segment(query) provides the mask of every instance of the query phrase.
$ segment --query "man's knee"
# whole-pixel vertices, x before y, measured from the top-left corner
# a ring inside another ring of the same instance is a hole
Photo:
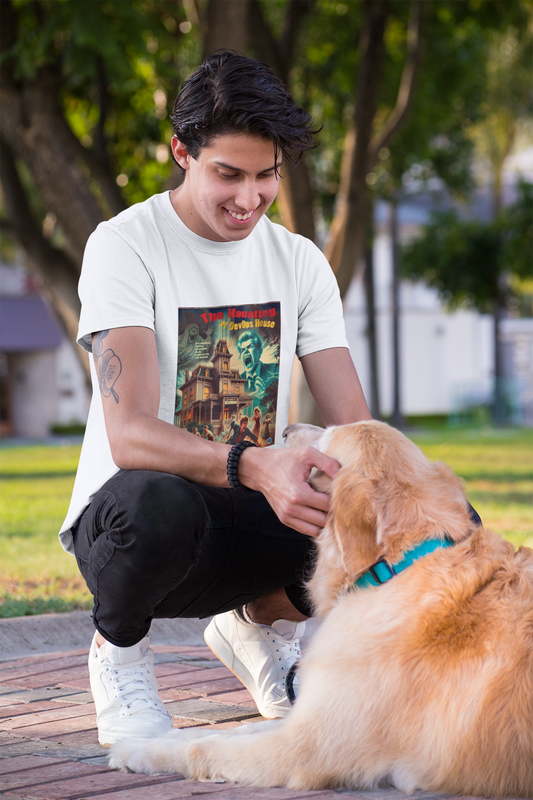
[[[205,504],[194,484],[171,474],[140,470],[130,474],[129,487],[131,494],[131,502],[127,515],[128,524],[124,532],[140,538],[139,545],[145,549],[148,557],[156,551],[170,554],[181,551],[185,548],[195,550],[200,546],[208,527],[209,517]]]
[[[112,551],[122,551],[133,560],[153,562],[178,556],[182,559],[191,561],[196,558],[209,524],[209,517],[205,504],[194,484],[171,474],[143,470],[129,471],[121,470],[97,493],[82,519],[75,534],[75,554],[83,560],[108,558]],[[89,555],[96,545],[96,552]]]

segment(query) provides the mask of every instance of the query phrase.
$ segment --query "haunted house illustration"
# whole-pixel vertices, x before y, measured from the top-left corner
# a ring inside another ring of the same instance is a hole
[[[245,379],[240,377],[239,371],[231,368],[230,363],[233,356],[228,349],[227,340],[221,339],[217,342],[211,365],[201,364],[191,371],[187,370],[184,383],[179,388],[182,394],[181,408],[177,411],[176,424],[180,427],[189,429],[194,426],[208,425],[217,437],[228,427],[233,414],[238,420],[240,412],[252,406],[253,398],[244,391]]]

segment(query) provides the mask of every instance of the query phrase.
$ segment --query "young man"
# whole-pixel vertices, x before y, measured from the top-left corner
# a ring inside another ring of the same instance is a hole
[[[340,299],[330,267],[314,244],[270,222],[264,215],[276,196],[282,156],[312,147],[311,122],[266,65],[230,52],[211,55],[183,86],[174,107],[172,153],[186,175],[180,188],[140,203],[98,227],[88,242],[80,285],[82,304],[78,342],[93,354],[92,375],[95,389],[71,505],[60,535],[64,548],[73,553],[94,599],[95,636],[88,659],[100,741],[105,747],[124,736],[153,736],[173,726],[158,695],[148,634],[153,617],[214,617],[206,631],[207,644],[250,690],[263,716],[284,716],[289,708],[284,687],[285,674],[298,655],[298,639],[310,610],[302,583],[312,561],[313,541],[325,524],[329,499],[305,483],[313,466],[333,476],[339,464],[310,447],[282,450],[282,432],[287,423],[291,370],[296,352],[326,423],[340,424],[370,417],[346,344]],[[250,417],[258,407],[268,424],[268,446],[257,449],[251,441],[224,444],[230,420]],[[246,329],[257,333],[263,362],[269,377],[255,393],[246,384],[249,370],[241,357]],[[214,441],[193,434],[202,423],[211,425]]]

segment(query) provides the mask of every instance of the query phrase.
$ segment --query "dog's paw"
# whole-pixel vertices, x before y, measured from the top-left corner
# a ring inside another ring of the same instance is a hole
[[[141,772],[149,774],[154,774],[158,771],[156,766],[153,762],[151,751],[154,740],[146,739],[140,739],[126,738],[112,745],[108,761],[110,767],[114,769],[119,769],[125,772]]]

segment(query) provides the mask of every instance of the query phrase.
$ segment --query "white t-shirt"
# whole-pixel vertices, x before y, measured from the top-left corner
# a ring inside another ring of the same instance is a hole
[[[82,306],[77,343],[90,352],[93,332],[128,326],[147,327],[155,332],[160,374],[160,419],[216,441],[237,442],[241,417],[248,416],[246,436],[264,446],[280,444],[282,431],[287,424],[293,359],[327,348],[347,347],[340,297],[332,271],[320,250],[306,238],[291,233],[263,217],[249,236],[241,241],[219,243],[202,238],[186,227],[174,210],[168,192],[153,197],[100,224],[87,243],[79,289]],[[98,489],[118,470],[112,458],[104,421],[101,392],[112,393],[117,374],[110,359],[112,350],[101,354],[97,370],[106,377],[101,388],[92,358],[91,371],[94,391],[70,507],[59,537],[64,548],[72,553],[71,528]]]

